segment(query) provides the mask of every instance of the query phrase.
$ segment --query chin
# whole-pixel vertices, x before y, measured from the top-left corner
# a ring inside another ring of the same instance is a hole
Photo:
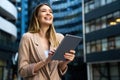
[[[53,25],[50,23],[46,23],[46,25],[51,26],[49,25]]]
[[[45,23],[48,25],[49,25],[53,24],[50,22]]]
[[[48,25],[50,25],[54,22],[51,21],[47,22],[49,21],[44,21],[43,24]]]

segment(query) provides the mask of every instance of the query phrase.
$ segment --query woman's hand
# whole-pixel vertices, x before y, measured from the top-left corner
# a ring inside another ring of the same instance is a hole
[[[63,61],[59,63],[59,66],[63,72],[67,67],[67,64],[74,60],[75,56],[75,50],[71,50],[67,53],[65,53],[64,57],[66,60],[67,61]]]
[[[74,60],[75,56],[75,50],[71,50],[67,53],[65,53],[64,57],[68,63]]]
[[[38,70],[39,72],[39,69],[50,62],[53,55],[55,51],[56,50],[53,50],[49,51],[47,59],[45,61],[41,61],[37,63],[36,64],[34,70],[35,74]],[[41,66],[41,67],[40,68],[40,66]]]
[[[48,58],[44,61],[47,63],[49,63],[50,62],[53,55],[55,51],[55,49],[51,50],[50,50],[48,54]]]

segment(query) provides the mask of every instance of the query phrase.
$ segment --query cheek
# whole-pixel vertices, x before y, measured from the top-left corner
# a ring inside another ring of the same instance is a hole
[[[52,17],[52,23],[54,21],[54,17]]]
[[[54,16],[52,14],[52,19],[54,19]]]
[[[38,13],[38,18],[41,18],[43,15],[44,14]]]
[[[41,15],[37,15],[39,16],[37,17],[40,23],[42,20],[42,16]]]

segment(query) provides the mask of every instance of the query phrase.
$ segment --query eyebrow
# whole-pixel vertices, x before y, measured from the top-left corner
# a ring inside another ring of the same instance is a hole
[[[41,8],[43,9],[39,9],[42,10],[48,10],[44,8]],[[52,11],[50,8],[49,11]]]

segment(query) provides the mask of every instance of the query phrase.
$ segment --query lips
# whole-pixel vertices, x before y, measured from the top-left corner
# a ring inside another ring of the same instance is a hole
[[[50,21],[52,19],[49,17],[44,17],[44,19]]]

